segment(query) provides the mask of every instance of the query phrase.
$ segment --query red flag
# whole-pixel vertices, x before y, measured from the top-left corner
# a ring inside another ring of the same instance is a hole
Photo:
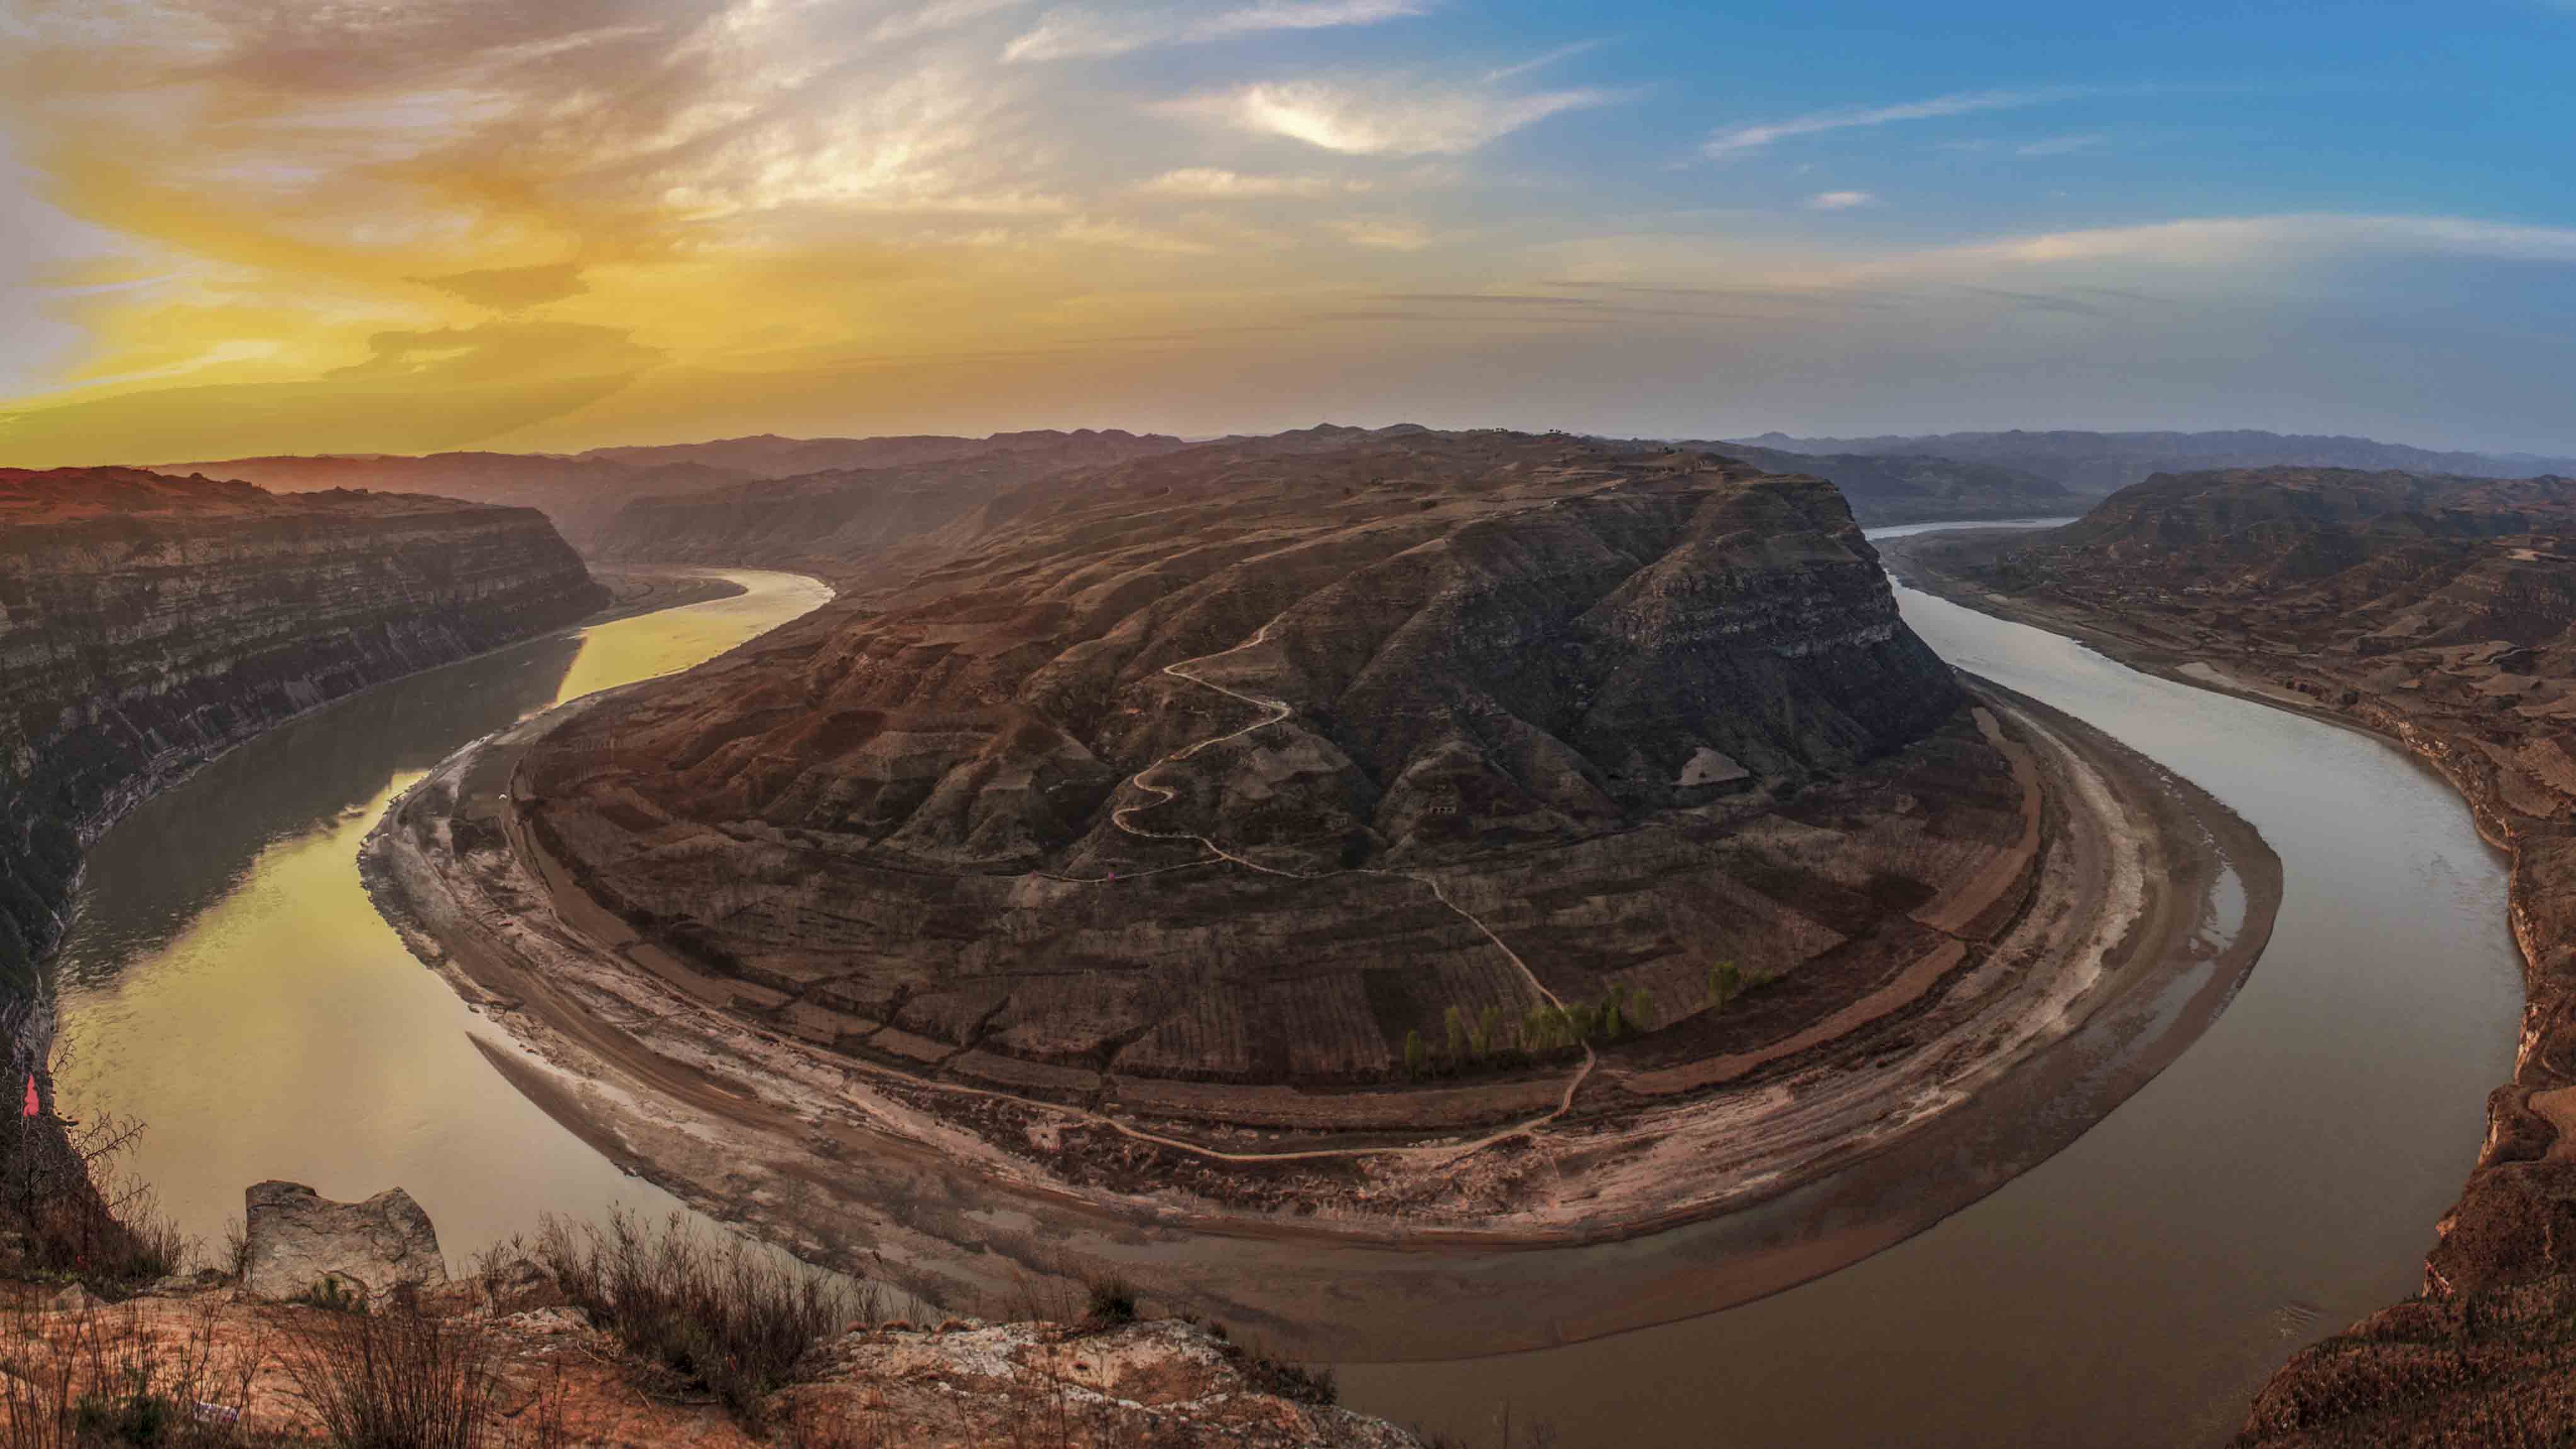
[[[36,1085],[32,1073],[28,1078],[22,1116],[29,1118],[37,1117],[41,1111]]]

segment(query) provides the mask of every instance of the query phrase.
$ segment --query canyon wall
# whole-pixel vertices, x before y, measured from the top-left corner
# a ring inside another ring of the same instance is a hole
[[[128,808],[234,744],[294,714],[372,684],[574,623],[607,598],[541,513],[420,496],[337,492],[277,496],[250,485],[118,469],[0,471],[0,999],[28,992],[37,963],[58,937],[85,846]]]

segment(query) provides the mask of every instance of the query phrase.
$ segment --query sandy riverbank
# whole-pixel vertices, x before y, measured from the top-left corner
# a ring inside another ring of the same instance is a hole
[[[1345,1356],[1472,1350],[1610,1330],[1740,1301],[1822,1273],[1921,1229],[2053,1152],[2170,1061],[2218,1011],[2261,949],[2278,895],[2278,864],[2249,828],[2195,790],[2072,720],[1992,690],[1985,722],[2014,757],[2026,791],[2030,852],[2022,881],[1971,881],[1925,911],[1962,935],[1835,1019],[1744,1058],[1648,1072],[1609,1062],[1564,1117],[1533,1131],[1375,1130],[1346,1140],[1237,1131],[1212,1151],[1205,1132],[906,1074],[819,1048],[724,1005],[724,983],[692,975],[588,899],[526,834],[508,796],[517,757],[561,712],[479,743],[448,761],[389,814],[362,858],[372,894],[412,947],[511,1033],[510,1077],[602,1152],[707,1209],[824,1260],[865,1265],[928,1297],[967,1302],[1059,1265],[1111,1263],[1186,1303]],[[1606,1244],[1696,1221],[1690,1267],[1599,1278],[1570,1293],[1547,1272],[1472,1267],[1495,1250]],[[1535,1329],[1515,1331],[1506,1312],[1395,1348],[1366,1326],[1319,1332],[1317,1317],[1350,1319],[1353,1298],[1422,1306],[1470,1284],[1482,1303],[1531,1294]],[[2000,1130],[2014,1148],[1965,1174],[1942,1144]],[[1840,1204],[1830,1215],[1791,1210],[1822,1192]],[[2125,1043],[2111,1071],[2101,1045],[2087,1034]]]

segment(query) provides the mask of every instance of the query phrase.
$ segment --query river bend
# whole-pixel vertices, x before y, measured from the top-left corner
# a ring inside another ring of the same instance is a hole
[[[2140,674],[2066,640],[1899,588],[1905,618],[1945,659],[2094,724],[2205,788],[2258,827],[2283,861],[2287,890],[2268,950],[2229,1009],[2179,1061],[2065,1150],[1927,1231],[1833,1275],[1746,1306],[1561,1348],[1465,1361],[1344,1366],[1345,1402],[1487,1443],[1504,1404],[1518,1424],[1552,1420],[1561,1445],[2164,1445],[2222,1439],[2263,1377],[2294,1348],[2414,1289],[2431,1232],[2478,1150],[2485,1092],[2509,1074],[2520,1001],[2519,961],[2506,929],[2504,868],[2445,784],[2385,743],[2339,727]],[[747,594],[550,638],[369,691],[257,739],[130,815],[91,852],[81,913],[62,954],[63,1098],[74,1113],[108,1108],[151,1124],[132,1164],[191,1233],[218,1238],[248,1182],[284,1176],[346,1199],[401,1183],[431,1212],[452,1259],[534,1226],[539,1211],[595,1216],[614,1203],[662,1211],[674,1200],[612,1166],[514,1091],[481,1052],[517,1050],[416,962],[371,907],[353,868],[358,844],[395,794],[455,748],[560,701],[701,661],[819,604],[822,586],[787,575],[738,573]]]

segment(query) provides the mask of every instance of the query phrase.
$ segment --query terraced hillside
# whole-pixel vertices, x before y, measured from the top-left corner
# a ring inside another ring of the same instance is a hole
[[[1826,1013],[1874,989],[1943,939],[1906,913],[2010,854],[2024,834],[2023,794],[2003,754],[1971,725],[1952,675],[1900,623],[1874,557],[1833,488],[1686,452],[1628,453],[1570,438],[1420,433],[1226,444],[1048,480],[1002,498],[991,533],[891,597],[827,609],[725,662],[573,722],[533,749],[516,792],[534,837],[596,895],[740,1007],[846,1051],[1040,1091],[1093,1092],[1104,1075],[1185,1082],[1356,1084],[1579,1050],[1547,1012],[1609,1003],[1649,1055],[1674,1061],[1762,1036],[1761,1012],[1716,1013],[1718,968],[1780,981],[1767,994],[1785,1016]]]

